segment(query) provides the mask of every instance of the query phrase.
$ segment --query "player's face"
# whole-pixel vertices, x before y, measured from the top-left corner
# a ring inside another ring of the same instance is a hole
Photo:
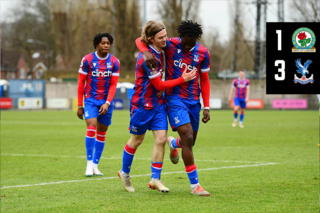
[[[196,42],[197,38],[195,37],[179,37],[181,38],[180,43],[182,47],[182,51],[187,53],[188,52],[196,45]]]
[[[239,78],[242,79],[243,79],[245,75],[243,71],[240,71],[239,74]]]
[[[99,53],[103,55],[106,55],[109,51],[111,45],[110,42],[107,37],[102,37],[101,41],[98,45],[97,48]]]
[[[161,49],[165,47],[166,45],[167,34],[166,30],[163,30],[161,31],[155,35],[154,39],[152,39],[150,40],[154,46],[156,46]]]

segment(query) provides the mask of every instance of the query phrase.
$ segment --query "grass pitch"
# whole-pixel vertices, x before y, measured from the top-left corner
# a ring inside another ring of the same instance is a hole
[[[207,124],[201,123],[194,152],[200,183],[205,189],[211,193],[211,197],[197,197],[190,194],[190,186],[182,160],[174,166],[169,159],[169,152],[167,144],[161,179],[170,190],[168,195],[149,189],[147,185],[150,179],[151,156],[153,145],[153,136],[151,132],[147,133],[145,140],[136,152],[131,172],[135,193],[129,193],[125,191],[116,173],[121,169],[123,148],[130,136],[128,126],[130,117],[128,111],[114,111],[112,124],[107,132],[106,145],[98,168],[105,176],[88,178],[84,176],[86,164],[84,140],[86,132],[85,122],[78,119],[75,112],[67,111],[1,111],[1,212],[319,212],[319,134],[319,111],[246,111],[244,129],[230,127],[233,120],[232,110],[228,111],[211,111],[211,121]],[[178,136],[170,130],[168,135]]]

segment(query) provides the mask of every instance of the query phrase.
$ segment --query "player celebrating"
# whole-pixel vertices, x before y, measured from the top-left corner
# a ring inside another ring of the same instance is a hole
[[[179,85],[171,89],[166,90],[165,97],[169,120],[171,126],[174,131],[178,131],[180,137],[176,139],[172,137],[168,137],[168,141],[170,149],[170,158],[173,163],[178,163],[179,157],[177,148],[182,148],[182,156],[191,185],[191,193],[195,195],[203,196],[207,196],[211,195],[200,186],[197,173],[197,169],[194,160],[192,149],[195,143],[199,127],[200,113],[201,109],[200,100],[200,91],[201,91],[204,103],[203,122],[206,123],[210,120],[209,108],[210,84],[208,74],[210,67],[210,55],[208,49],[197,42],[197,39],[200,39],[202,35],[201,25],[188,20],[181,23],[177,28],[180,38],[172,38],[167,40],[167,46],[163,49],[166,53],[167,61],[166,79],[171,80],[179,77],[185,68],[189,70],[196,69],[196,78],[186,84]],[[136,40],[136,43],[141,52],[144,52],[148,63],[152,64],[155,63],[151,54],[147,50],[144,44]],[[200,88],[198,81],[200,75]]]
[[[167,35],[164,24],[160,22],[150,21],[143,27],[141,41],[148,46],[147,50],[158,59],[155,67],[151,69],[147,67],[143,57],[143,53],[140,53],[137,60],[136,69],[136,79],[134,89],[134,93],[132,97],[130,109],[131,120],[129,130],[130,128],[131,137],[124,148],[122,170],[117,173],[122,181],[124,188],[131,193],[135,191],[130,179],[130,171],[134,155],[137,149],[144,139],[147,129],[153,131],[155,142],[152,155],[151,170],[152,171],[151,180],[148,184],[150,188],[158,190],[162,192],[168,192],[169,190],[160,180],[160,176],[162,168],[168,126],[167,121],[167,115],[162,94],[157,96],[158,91],[164,90],[180,84],[185,86],[185,82],[189,81],[195,78],[195,70],[191,70],[187,74],[187,68],[176,80],[166,81],[162,81],[163,58],[161,53],[161,49],[166,46],[166,39]]]
[[[87,165],[85,174],[88,178],[94,175],[102,176],[103,175],[98,169],[98,164],[104,148],[105,142],[105,136],[109,125],[111,125],[111,120],[113,109],[112,100],[116,91],[116,86],[118,81],[120,69],[120,63],[118,59],[112,55],[108,53],[113,41],[113,37],[107,33],[99,34],[94,37],[93,44],[97,51],[86,55],[82,60],[79,71],[78,94],[78,107],[77,116],[81,119],[85,118],[87,126],[87,132],[85,141],[87,157]],[[85,108],[83,108],[83,96],[85,96]],[[95,149],[94,155],[93,153],[93,149]]]
[[[234,127],[236,127],[239,107],[240,106],[241,111],[239,125],[240,128],[244,128],[243,122],[245,109],[246,109],[246,103],[248,102],[250,93],[250,85],[249,80],[244,78],[246,74],[242,71],[239,72],[239,77],[238,79],[234,79],[230,90],[228,101],[231,102],[231,98],[233,93],[234,88],[236,90],[235,94],[234,103],[234,121],[232,125]]]

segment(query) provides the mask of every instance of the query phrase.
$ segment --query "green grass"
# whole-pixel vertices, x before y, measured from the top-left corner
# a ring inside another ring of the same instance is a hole
[[[195,162],[198,168],[199,179],[202,186],[211,193],[211,197],[198,197],[190,195],[190,185],[186,173],[164,174],[168,172],[185,171],[182,160],[175,166],[169,160],[167,147],[161,179],[171,191],[166,195],[148,188],[147,184],[150,179],[150,161],[153,145],[153,136],[151,132],[147,133],[145,140],[136,152],[130,175],[146,175],[131,178],[136,190],[135,194],[126,192],[117,176],[117,172],[121,169],[121,161],[123,148],[130,136],[128,129],[129,119],[129,111],[114,111],[112,123],[107,133],[105,148],[99,166],[100,171],[104,173],[103,177],[86,178],[84,174],[86,165],[84,137],[86,133],[85,123],[77,118],[75,112],[67,111],[1,111],[1,187],[31,185],[27,187],[1,188],[1,212],[185,212],[319,212],[319,134],[319,111],[246,111],[244,129],[230,127],[233,119],[232,110],[228,111],[211,111],[211,121],[207,124],[201,123],[197,141],[194,150]],[[45,185],[33,185],[39,183],[79,180],[82,182],[69,182]],[[169,135],[178,136],[169,130]],[[260,164],[275,163],[268,165]],[[201,169],[216,168],[209,170]]]

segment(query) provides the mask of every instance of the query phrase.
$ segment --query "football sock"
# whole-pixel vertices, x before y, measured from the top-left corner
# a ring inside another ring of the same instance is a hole
[[[182,147],[179,143],[180,137],[176,137],[178,138],[172,140],[171,144],[173,148],[173,149],[178,148],[182,148]]]
[[[187,166],[185,166],[186,171],[191,184],[191,186],[197,186],[195,185],[199,184],[198,176],[197,173],[197,169],[194,163],[193,165]]]
[[[95,145],[95,150],[93,162],[93,166],[96,167],[97,167],[98,164],[100,160],[105,144],[105,138],[106,132],[98,132],[97,130],[97,133]]]
[[[160,181],[160,177],[162,169],[163,162],[151,162],[152,166],[151,164],[151,171],[152,173],[151,178],[154,179],[159,179]]]
[[[131,167],[135,152],[136,152],[136,149],[132,148],[131,148],[127,143],[124,148],[123,154],[122,167],[122,171],[125,173],[130,173],[130,171]]]
[[[93,150],[95,143],[95,139],[96,127],[92,126],[88,126],[87,128],[87,132],[85,140],[86,149],[87,157],[88,162],[92,162],[93,158]]]
[[[238,115],[238,111],[234,111],[234,122],[237,122]]]
[[[244,117],[244,112],[241,112],[240,117],[240,122],[242,125]]]

